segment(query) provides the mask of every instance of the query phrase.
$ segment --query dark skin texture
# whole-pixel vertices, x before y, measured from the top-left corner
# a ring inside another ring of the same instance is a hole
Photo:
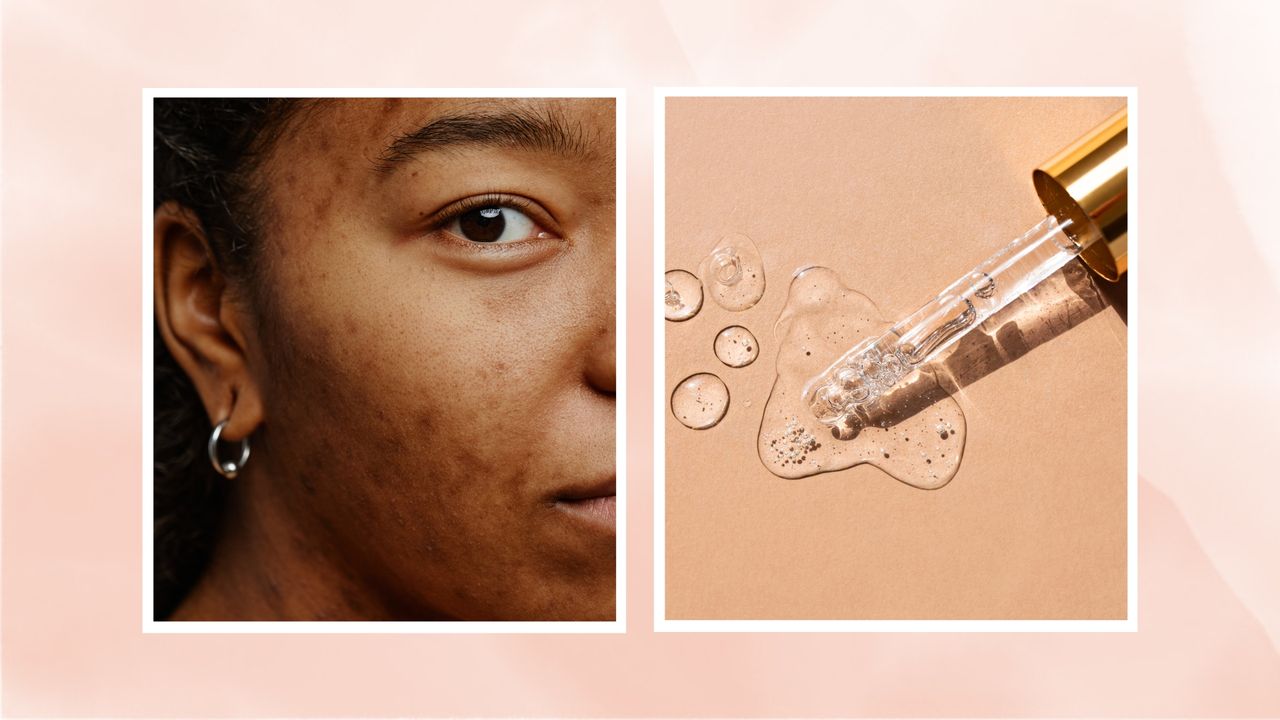
[[[257,175],[267,195],[261,278],[252,288],[228,279],[217,269],[197,220],[177,206],[161,206],[155,220],[157,312],[164,340],[198,388],[212,423],[229,417],[222,456],[235,457],[235,441],[250,437],[253,457],[231,485],[229,507],[211,565],[173,619],[609,620],[615,616],[615,534],[612,518],[615,428],[615,235],[614,104],[612,100],[378,100],[323,101],[292,118]],[[443,116],[492,115],[514,108],[551,118],[575,142],[559,145],[501,138],[422,149],[387,169],[377,163],[392,140]],[[498,243],[475,243],[448,214],[457,202],[479,197],[503,210],[509,230]]]

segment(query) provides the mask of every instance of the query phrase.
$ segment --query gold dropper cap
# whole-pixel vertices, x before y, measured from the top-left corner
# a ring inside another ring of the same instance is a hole
[[[1044,208],[1061,222],[1071,221],[1065,232],[1084,248],[1080,255],[1089,268],[1108,281],[1117,282],[1127,269],[1127,172],[1129,160],[1127,149],[1127,107],[1116,113],[1033,171],[1033,182]]]

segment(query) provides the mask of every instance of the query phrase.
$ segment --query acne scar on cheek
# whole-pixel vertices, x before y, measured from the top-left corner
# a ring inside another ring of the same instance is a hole
[[[327,327],[322,324],[318,324],[315,331],[315,337],[318,344],[327,348],[330,345],[331,333],[328,327]]]
[[[316,202],[313,208],[313,213],[317,226],[320,220],[328,216],[332,203],[333,198],[332,193],[325,193],[325,195]]]

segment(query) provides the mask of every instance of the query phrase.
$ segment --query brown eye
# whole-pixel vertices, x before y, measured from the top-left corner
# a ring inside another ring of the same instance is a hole
[[[472,242],[491,244],[513,242],[537,236],[537,226],[530,218],[520,211],[507,207],[487,206],[464,212],[456,217],[448,229],[456,235]]]

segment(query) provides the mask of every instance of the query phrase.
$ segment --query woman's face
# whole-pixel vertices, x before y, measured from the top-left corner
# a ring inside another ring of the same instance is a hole
[[[374,100],[322,101],[291,119],[258,175],[266,192],[261,273],[254,290],[257,337],[247,341],[250,367],[265,407],[265,419],[254,435],[254,463],[266,469],[276,501],[294,515],[308,548],[342,569],[348,604],[380,603],[402,617],[476,619],[612,619],[614,611],[615,265],[614,104],[613,100]]]

